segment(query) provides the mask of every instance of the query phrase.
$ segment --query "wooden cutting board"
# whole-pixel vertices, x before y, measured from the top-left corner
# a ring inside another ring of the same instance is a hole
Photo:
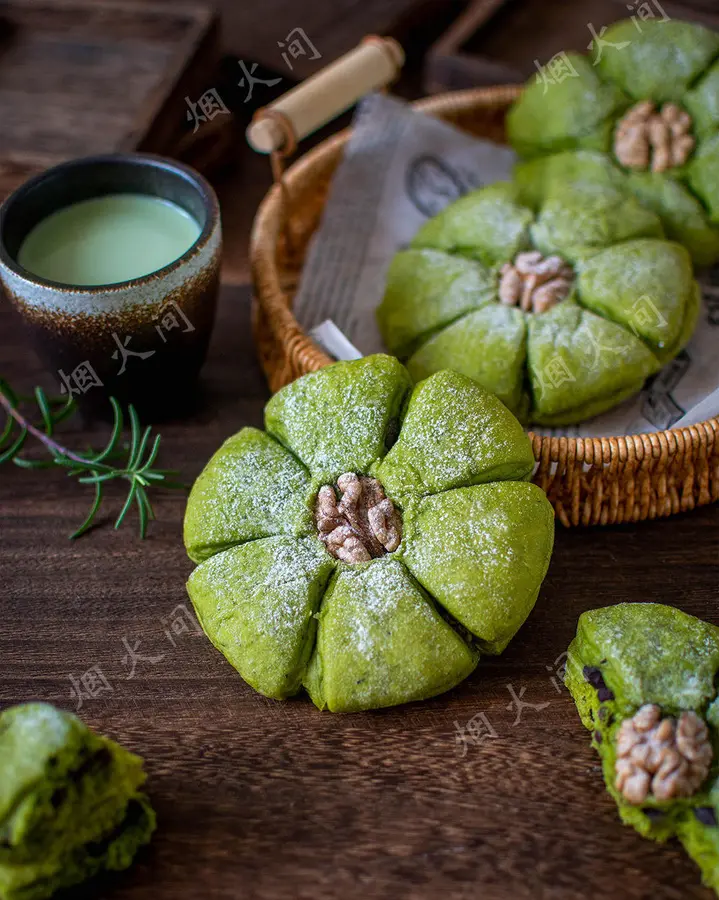
[[[187,130],[187,96],[196,101],[206,87],[219,58],[219,24],[212,9],[198,5],[124,2],[120,0],[99,4],[93,0],[0,0],[0,198],[34,172],[79,155],[139,149],[168,153]]]

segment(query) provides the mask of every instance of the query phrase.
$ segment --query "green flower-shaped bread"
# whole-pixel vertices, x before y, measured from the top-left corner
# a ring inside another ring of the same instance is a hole
[[[6,709],[0,716],[0,899],[5,900],[42,900],[62,888],[73,886],[103,871],[127,869],[140,846],[148,842],[156,820],[147,798],[140,790],[145,778],[141,760],[112,741],[92,732],[76,717],[45,704],[31,703]]]
[[[634,194],[645,206],[660,216],[668,237],[686,245],[697,265],[710,265],[719,258],[719,36],[701,25],[656,17],[642,22],[637,16],[602,30],[602,40],[593,42],[591,55],[562,54],[530,81],[506,118],[509,141],[521,156],[529,160],[558,158],[549,167],[529,165],[530,180],[542,171],[547,175],[546,188],[562,183],[566,171],[570,178],[583,168],[596,168],[586,157],[604,156],[614,185]],[[519,173],[528,174],[527,163],[519,165]]]
[[[305,686],[316,706],[338,712],[362,710],[428,698],[450,689],[474,670],[481,650],[495,654],[504,648],[530,613],[547,569],[553,543],[553,510],[542,491],[527,481],[534,468],[532,449],[518,422],[496,398],[465,376],[444,370],[413,387],[405,367],[392,357],[379,355],[336,364],[297,380],[272,398],[265,409],[266,432],[247,427],[225,442],[193,486],[185,517],[185,545],[197,565],[187,588],[205,633],[251,686],[267,696],[284,700]]]
[[[580,617],[576,636],[568,649],[565,682],[575,700],[582,722],[592,733],[592,743],[600,754],[606,787],[617,803],[621,819],[645,836],[662,842],[676,836],[701,868],[705,883],[719,892],[719,699],[717,695],[717,674],[719,670],[719,629],[669,606],[650,603],[630,603],[589,611]]]
[[[571,424],[601,413],[639,391],[645,380],[682,349],[694,330],[701,300],[689,253],[682,245],[664,239],[660,218],[615,185],[613,167],[602,155],[583,151],[565,165],[556,165],[557,156],[528,164],[542,167],[541,174],[525,171],[516,183],[500,183],[479,189],[457,200],[420,229],[409,249],[397,254],[390,265],[384,297],[377,311],[378,325],[388,349],[406,361],[411,376],[418,380],[444,368],[453,368],[491,390],[521,419],[547,425]]]

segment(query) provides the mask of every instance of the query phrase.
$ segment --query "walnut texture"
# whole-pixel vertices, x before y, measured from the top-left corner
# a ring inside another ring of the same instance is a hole
[[[570,292],[574,275],[572,268],[558,256],[543,257],[539,251],[528,251],[517,254],[513,263],[506,263],[500,271],[499,298],[504,305],[518,306],[525,312],[541,313],[545,312],[566,298]]]
[[[378,479],[346,472],[338,478],[337,488],[340,494],[339,502],[334,486],[324,485],[319,491],[315,508],[315,520],[319,538],[334,557],[344,562],[352,564],[364,562],[394,551],[399,547],[402,534],[401,519],[391,500],[387,498]]]
[[[665,103],[659,112],[651,101],[645,100],[633,105],[617,125],[614,137],[614,152],[619,162],[628,168],[643,170],[650,168],[654,172],[664,172],[671,168],[683,165],[694,150],[695,140],[691,132],[693,123],[690,114],[673,103]]]
[[[615,771],[616,777],[615,786],[625,799],[633,805],[642,804],[650,795],[660,801],[693,796],[708,775],[713,755],[707,727],[704,721],[693,711],[683,711],[678,718],[662,717],[660,708],[653,704],[646,704],[639,709],[635,715],[622,723],[617,734]]]

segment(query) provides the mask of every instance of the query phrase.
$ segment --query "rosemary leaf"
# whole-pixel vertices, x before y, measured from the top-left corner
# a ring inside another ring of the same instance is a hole
[[[153,434],[150,426],[142,428],[135,407],[128,406],[130,436],[127,444],[122,442],[124,419],[120,403],[114,398],[110,398],[113,414],[113,424],[109,438],[102,450],[87,449],[84,453],[72,451],[56,440],[55,433],[58,425],[76,411],[76,405],[71,393],[66,397],[49,397],[41,387],[36,387],[31,398],[17,395],[5,380],[0,377],[0,403],[6,414],[6,421],[0,434],[0,463],[9,461],[26,470],[60,467],[80,484],[94,484],[94,500],[84,521],[70,537],[75,539],[86,533],[92,526],[102,501],[104,483],[119,479],[128,483],[128,492],[114,527],[120,528],[134,502],[138,511],[140,537],[145,538],[149,521],[156,517],[147,492],[149,488],[187,489],[186,485],[175,480],[176,470],[152,469],[158,454],[162,437]],[[49,459],[30,459],[20,455],[30,437],[34,439],[47,451]],[[34,402],[40,419],[38,424],[23,413],[19,407]]]
[[[121,525],[131,506],[138,488],[137,483],[133,481],[122,509],[115,522],[115,529],[118,529]]]
[[[96,515],[102,500],[102,485],[98,482],[95,486],[95,497],[91,508],[86,518],[82,524],[70,537],[71,539],[75,539],[81,536],[89,530],[92,526]]]
[[[28,429],[23,427],[20,432],[16,440],[4,452],[0,453],[0,463],[3,463],[11,459],[13,459],[22,447],[28,434]]]
[[[48,437],[52,437],[54,428],[54,419],[44,390],[40,387],[35,387],[35,395],[36,401],[42,415],[46,433]]]

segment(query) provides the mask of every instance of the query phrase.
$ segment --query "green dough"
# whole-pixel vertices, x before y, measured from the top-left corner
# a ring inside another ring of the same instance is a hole
[[[602,414],[619,405],[623,402],[639,393],[644,386],[645,378],[641,377],[633,379],[625,379],[625,384],[607,396],[598,396],[577,405],[570,409],[554,414],[537,414],[537,423],[547,427],[562,427],[575,422],[581,422]]]
[[[702,206],[680,182],[662,174],[635,171],[624,173],[605,154],[586,151],[568,151],[516,163],[514,174],[522,202],[536,211],[555,193],[590,190],[597,187],[610,193],[629,189],[645,207],[660,217],[667,237],[686,246],[697,266],[711,265],[719,256],[719,232],[713,229]]]
[[[701,313],[702,299],[701,287],[695,282],[693,291],[687,307],[683,323],[679,335],[675,344],[660,357],[660,361],[663,365],[667,360],[671,359],[684,349],[691,339],[696,328]]]
[[[469,378],[452,371],[439,372],[417,385],[412,394],[399,438],[376,471],[388,495],[402,504],[414,494],[432,494],[458,487],[496,481],[525,479],[531,475],[535,462],[531,444],[519,423],[498,399]]]
[[[655,373],[659,366],[657,358],[642,341],[624,328],[570,303],[561,303],[545,314],[533,317],[529,322],[528,361],[533,401],[532,421],[549,425],[569,424],[586,416],[597,415],[638,390],[649,375]]]
[[[394,257],[388,272],[385,300],[376,313],[389,350],[394,354],[405,357],[436,331],[464,314],[497,299],[497,278],[479,263],[432,250],[425,249],[400,252]]]
[[[696,814],[685,814],[676,821],[677,836],[686,851],[694,861],[699,866],[704,884],[719,894],[719,828],[715,825],[700,821]],[[712,815],[716,818],[719,811],[719,779],[716,779],[707,793],[707,806],[695,806],[702,811],[700,815],[704,818]]]
[[[265,411],[265,428],[301,459],[315,478],[324,483],[332,481],[345,472],[367,472],[386,453],[388,436],[396,432],[403,401],[411,386],[411,381],[404,367],[394,358],[382,354],[349,363],[339,363],[297,380],[281,390],[268,402]]]
[[[309,538],[272,537],[236,547],[213,556],[194,570],[188,582],[188,590],[201,625],[216,646],[249,684],[266,696],[282,699],[297,693],[313,645],[316,613],[333,568],[333,561],[319,541]]]
[[[685,311],[689,305],[694,288],[693,270],[690,257],[686,249],[678,244],[655,240],[637,240],[620,244],[602,251],[582,265],[578,280],[578,298],[583,305],[595,313],[624,326],[646,342],[658,356],[674,346],[682,330]]]
[[[629,102],[623,92],[613,84],[603,82],[586,57],[573,53],[567,53],[566,58],[569,64],[564,77],[558,74],[554,81],[545,83],[540,75],[533,76],[508,114],[505,122],[510,142],[520,155],[529,157],[577,148],[608,149],[610,136],[604,127],[605,121],[611,116],[624,110]]]
[[[155,828],[155,816],[147,798],[139,793],[128,802],[124,816],[115,829],[84,846],[76,846],[58,859],[44,857],[36,862],[0,866],[0,896],[5,900],[43,900],[61,889],[75,886],[103,872],[124,870],[130,867],[139,849],[146,844]]]
[[[526,413],[526,398],[523,381],[526,358],[526,318],[518,309],[494,304],[462,317],[426,342],[407,362],[408,371],[415,381],[419,381],[442,368],[449,359],[455,371],[469,377],[494,394],[519,418]]]
[[[531,211],[518,204],[518,188],[513,184],[501,182],[480,189],[463,196],[426,223],[419,231],[411,243],[413,248],[431,248],[474,258],[489,266],[512,259],[516,253],[528,246],[528,229],[533,217]]]
[[[506,116],[508,140],[524,160],[515,169],[521,202],[552,219],[549,233],[540,222],[531,238],[540,249],[553,248],[574,260],[598,247],[637,237],[663,236],[649,223],[643,223],[636,209],[592,204],[583,214],[581,201],[560,203],[560,215],[546,204],[558,193],[583,195],[590,188],[633,195],[645,209],[659,216],[667,237],[685,245],[697,266],[711,266],[719,260],[719,144],[719,34],[700,25],[666,18],[660,10],[649,10],[654,16],[643,20],[639,7],[632,17],[601,29],[591,44],[591,55],[558,54],[544,73],[554,74],[556,84],[533,76]],[[669,101],[690,114],[688,133],[695,141],[686,161],[663,172],[620,167],[614,149],[616,130],[629,108],[645,100],[653,104],[655,114]],[[577,221],[577,235],[572,235],[572,222]],[[597,219],[596,225],[584,219]]]
[[[585,613],[580,617],[575,642],[570,649],[570,656],[580,654],[584,665],[597,665],[606,658],[607,663],[601,666],[604,681],[616,695],[613,709],[624,718],[645,703],[656,703],[668,712],[676,713],[682,710],[700,710],[716,696],[714,677],[719,667],[719,629],[669,606],[651,603],[623,603]]]
[[[231,447],[229,476],[213,456],[188,501],[185,532],[188,550],[195,559],[207,554],[188,580],[188,590],[204,632],[250,685],[266,696],[284,700],[304,687],[319,708],[338,712],[363,710],[425,699],[452,688],[473,671],[478,661],[477,638],[492,652],[501,651],[530,613],[545,574],[553,540],[553,509],[541,490],[524,482],[536,466],[531,444],[517,420],[499,400],[469,378],[449,371],[438,372],[412,388],[408,372],[394,359],[381,354],[336,364],[297,380],[268,401],[267,426],[313,473],[309,497],[307,472],[296,462],[275,499],[267,487],[295,459],[264,433],[247,429],[225,444]],[[354,482],[362,490],[376,478],[381,500],[401,525],[400,541],[376,547],[362,559],[336,555],[327,534],[345,530],[354,541],[366,541],[377,499],[353,507],[358,518],[340,512],[350,493],[336,484],[338,476],[349,473],[365,478]],[[462,490],[478,491],[481,524],[463,516],[471,531],[453,546],[456,524],[441,511],[453,516]],[[333,487],[339,506],[330,514],[320,509],[318,493]],[[262,450],[252,465],[246,463],[247,431]],[[257,535],[247,529],[254,489],[257,493]],[[330,518],[321,542],[314,512]],[[473,590],[478,559],[485,569]],[[512,559],[512,574],[504,572]]]
[[[514,177],[519,189],[521,201],[534,210],[539,210],[547,198],[558,191],[590,189],[598,187],[610,190],[625,189],[625,175],[604,153],[580,150],[578,151],[567,151],[520,162],[515,165]]]
[[[635,100],[651,99],[656,102],[680,101],[688,88],[711,63],[719,51],[719,36],[703,26],[676,20],[662,21],[658,18],[637,22],[638,28],[630,18],[608,27],[603,35],[604,44],[594,48],[594,58],[600,75],[606,82],[616,85]]]
[[[626,184],[644,206],[659,215],[668,238],[684,245],[691,255],[693,262],[698,266],[709,266],[719,258],[719,232],[713,228],[702,205],[679,181],[661,174],[649,172],[633,172],[628,174]]]
[[[147,799],[139,790],[145,779],[141,760],[110,740],[95,734],[74,716],[37,702],[9,708],[0,715],[0,896],[5,900],[42,900],[61,888],[77,884],[104,870],[128,868],[138,848],[147,842],[154,828],[154,815]]]
[[[616,742],[620,725],[646,703],[659,705],[662,716],[677,716],[684,711],[693,711],[707,722],[713,747],[717,748],[716,681],[719,664],[719,629],[669,606],[651,603],[624,603],[583,613],[568,652],[565,681],[577,705],[582,722],[593,733],[593,745],[600,755],[606,788],[616,801],[622,820],[647,837],[661,841],[677,836],[701,869],[705,883],[719,892],[719,794],[717,782],[717,759],[713,761],[707,779],[692,796],[661,801],[650,793],[641,805],[632,805],[615,786]]]
[[[695,133],[702,137],[707,137],[719,128],[719,62],[715,62],[711,67],[685,96],[683,103],[693,119]]]
[[[281,445],[264,432],[248,427],[227,440],[215,454],[193,486],[188,503],[184,527],[184,538],[188,553],[193,561],[200,562],[215,553],[233,545],[280,533],[299,534],[307,532],[311,516],[309,505],[310,501],[311,483],[307,469]]]
[[[703,202],[709,212],[709,217],[713,223],[719,224],[719,134],[715,134],[701,145],[687,167],[687,180],[690,186]]]
[[[622,241],[642,237],[663,237],[663,229],[658,216],[646,209],[633,197],[600,185],[585,185],[580,191],[575,187],[562,190],[555,190],[544,205],[531,231],[533,243],[544,255],[556,253],[573,262],[591,255],[597,251]]]
[[[719,248],[719,232],[710,229],[698,203],[678,182],[649,175],[626,176],[602,155],[578,150],[521,163],[516,172],[520,184],[513,189],[537,210],[524,209],[533,247],[546,257],[555,253],[572,266],[574,279],[565,298],[547,312],[528,312],[499,302],[500,265],[481,272],[486,291],[478,292],[475,308],[456,297],[450,259],[461,273],[469,263],[449,250],[481,255],[471,243],[478,238],[477,223],[469,223],[465,196],[424,226],[419,235],[448,236],[444,252],[402,252],[394,258],[385,295],[377,312],[378,326],[387,345],[407,360],[409,373],[417,382],[443,369],[454,369],[494,393],[521,420],[549,426],[571,425],[609,410],[640,391],[647,377],[676,355],[689,340],[699,316],[699,296],[689,251],[682,244],[691,238],[694,255],[707,262]],[[628,184],[636,179],[637,193],[654,193],[653,205],[684,239],[681,244],[664,240],[661,218],[629,193]],[[472,207],[478,211],[494,203],[497,190],[506,197],[508,186],[500,183],[471,194]],[[418,485],[422,479],[402,458],[402,479],[389,479],[399,502],[406,485]],[[514,260],[515,243],[505,252],[495,251],[496,258]],[[398,447],[390,455],[384,469],[401,452]],[[512,199],[512,210],[523,209]]]
[[[319,618],[317,646],[307,674],[307,689],[314,703],[333,712],[350,712],[428,698],[450,689],[467,677],[476,667],[479,656],[440,616],[430,599],[400,562],[388,558],[369,565],[348,568],[338,574],[326,596]]]
[[[498,482],[458,489],[419,500],[411,512],[411,525],[404,550],[406,563],[419,582],[465,627],[479,639],[480,645],[487,653],[497,653],[503,650],[532,610],[548,567],[553,545],[552,515],[542,491],[534,485],[520,482]]]

